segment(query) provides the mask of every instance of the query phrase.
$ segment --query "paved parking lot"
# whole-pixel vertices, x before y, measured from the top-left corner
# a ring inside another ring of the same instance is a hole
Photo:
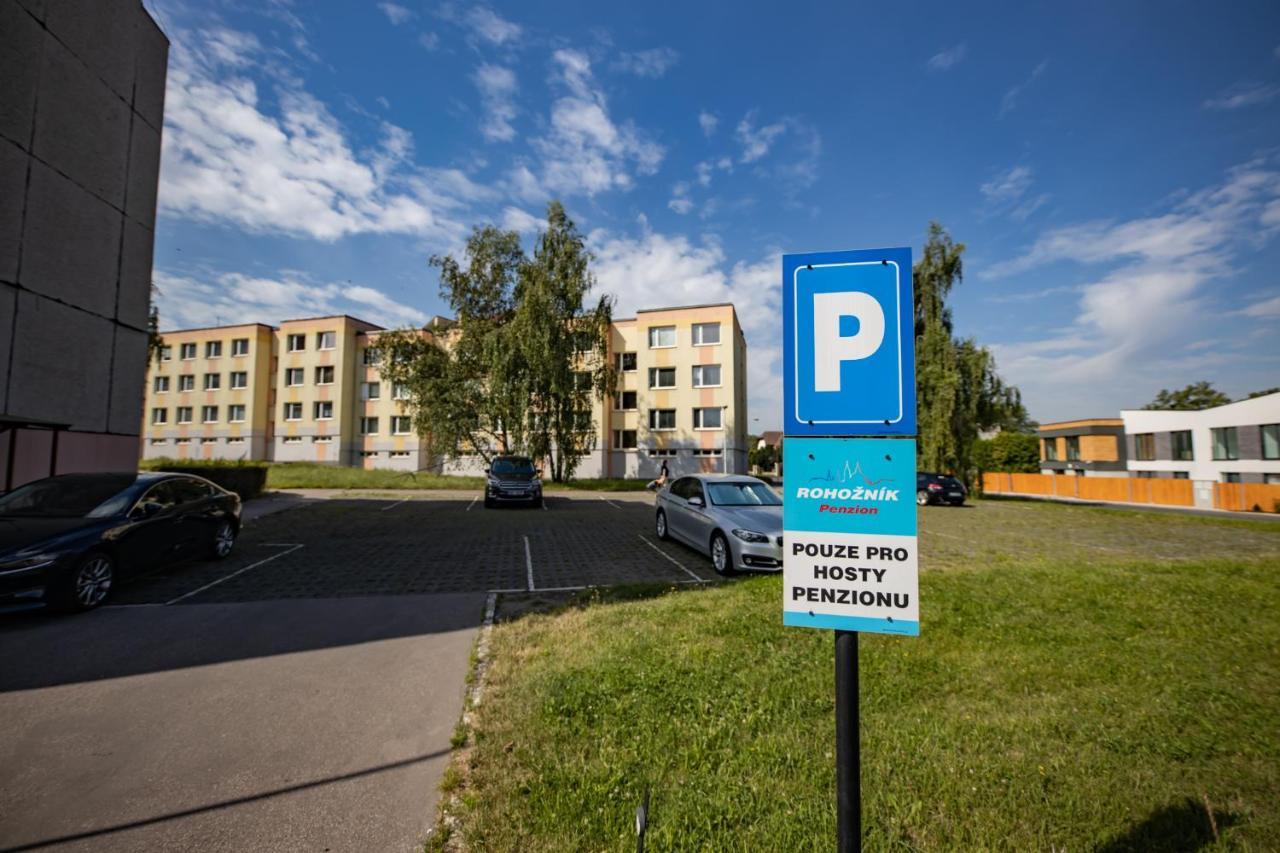
[[[469,652],[491,591],[545,592],[628,582],[694,583],[715,578],[706,559],[679,545],[658,542],[652,532],[652,496],[552,496],[544,509],[484,509],[480,502],[460,495],[453,499],[335,499],[304,503],[248,523],[230,559],[180,565],[122,586],[109,607],[67,619],[32,612],[0,619],[0,850],[412,850],[434,816],[436,787],[448,759],[450,735],[460,713]]]

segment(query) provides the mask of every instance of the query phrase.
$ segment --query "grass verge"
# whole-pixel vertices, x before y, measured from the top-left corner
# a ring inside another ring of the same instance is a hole
[[[1038,557],[1020,566],[922,574],[922,636],[913,640],[865,635],[861,644],[865,850],[1096,849],[1266,849],[1280,836],[1280,575],[1280,561],[1266,555],[1256,560],[1090,563]],[[781,578],[769,577],[638,600],[585,602],[554,615],[531,616],[495,627],[484,704],[477,715],[456,831],[471,850],[632,850],[635,806],[651,790],[648,847],[665,850],[829,850],[834,839],[832,634],[780,626]]]

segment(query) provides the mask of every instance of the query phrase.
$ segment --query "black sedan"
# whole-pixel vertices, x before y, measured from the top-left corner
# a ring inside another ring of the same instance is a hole
[[[967,491],[962,483],[955,477],[948,475],[933,473],[921,472],[917,474],[917,504],[922,506],[932,504],[941,504],[945,503],[954,506],[962,506],[966,499]]]
[[[119,579],[197,555],[218,559],[229,555],[240,530],[240,497],[200,477],[161,473],[98,473],[61,475],[33,482],[0,496],[0,601],[42,600],[61,611],[89,610],[107,601]]]

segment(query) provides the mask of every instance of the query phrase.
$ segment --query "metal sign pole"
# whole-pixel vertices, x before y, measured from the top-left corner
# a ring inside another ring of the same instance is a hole
[[[859,703],[858,632],[835,630],[836,754],[837,800],[837,853],[859,853],[861,845],[860,736]]]

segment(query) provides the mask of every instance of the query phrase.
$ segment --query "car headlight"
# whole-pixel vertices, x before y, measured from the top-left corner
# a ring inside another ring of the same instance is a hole
[[[732,529],[732,534],[742,540],[747,542],[767,544],[770,541],[768,536],[764,534],[744,529]]]
[[[51,564],[56,560],[57,554],[43,553],[16,559],[0,562],[0,572],[15,572],[39,568]]]

